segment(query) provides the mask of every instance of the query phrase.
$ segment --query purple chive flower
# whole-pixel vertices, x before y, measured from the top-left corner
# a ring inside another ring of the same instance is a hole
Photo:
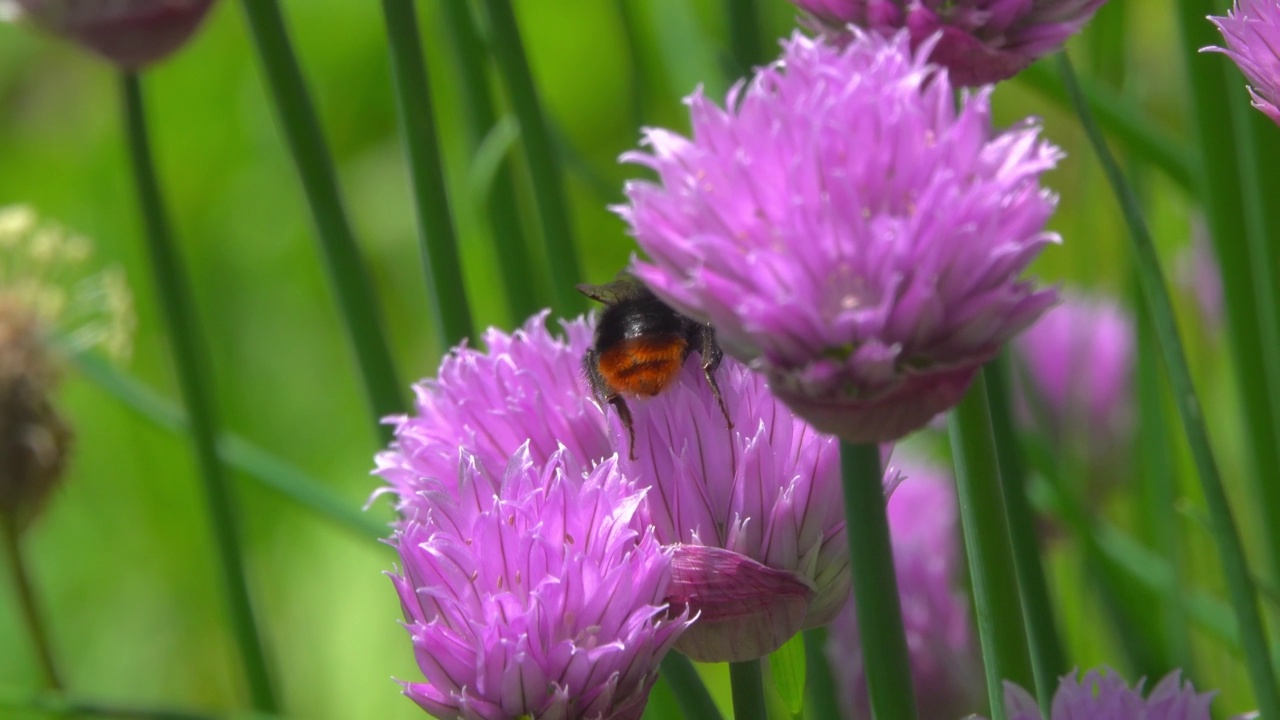
[[[1207,47],[1202,50],[1225,53],[1237,64],[1251,84],[1249,88],[1254,106],[1280,125],[1280,36],[1280,0],[1239,0],[1226,17],[1209,16],[1223,34],[1227,48]]]
[[[664,545],[675,545],[672,603],[686,605],[700,617],[675,647],[695,660],[707,662],[742,661],[767,655],[801,630],[829,623],[849,595],[851,581],[836,438],[817,433],[769,393],[765,380],[731,358],[725,358],[716,375],[733,426],[730,430],[697,362],[687,363],[675,386],[656,397],[632,401],[637,452],[635,462],[620,451],[624,473],[649,490],[642,512]],[[624,429],[614,422],[614,442],[621,449],[629,438]]]
[[[1128,720],[1211,720],[1210,707],[1214,692],[1197,693],[1190,683],[1182,680],[1179,671],[1175,670],[1166,675],[1147,696],[1142,695],[1143,681],[1139,681],[1135,688],[1130,689],[1125,682],[1111,671],[1091,670],[1080,680],[1075,672],[1061,678],[1059,687],[1053,698],[1049,720],[1074,720],[1080,718]],[[1019,686],[1005,682],[1005,704],[1010,720],[1045,720],[1034,698]]]
[[[654,526],[655,539],[673,552],[673,578],[666,600],[698,617],[677,648],[700,660],[753,659],[774,650],[799,630],[827,623],[847,598],[850,584],[836,441],[812,430],[769,393],[765,381],[728,357],[715,373],[735,428],[730,431],[695,358],[688,362],[676,384],[655,398],[627,398],[635,420],[637,461],[629,460],[630,437],[612,409],[605,413],[593,400],[579,364],[592,339],[592,326],[582,319],[563,323],[565,337],[554,337],[544,328],[545,312],[511,335],[492,330],[485,335],[486,351],[458,348],[444,361],[438,378],[420,383],[415,415],[396,418],[396,443],[377,457],[378,473],[389,485],[401,515],[410,521],[434,513],[439,478],[456,476],[459,446],[487,467],[499,467],[526,440],[533,463],[543,462],[561,446],[588,465],[620,454],[622,473],[646,493],[639,512],[643,524]]]
[[[1135,330],[1133,317],[1129,311],[1108,298],[1066,292],[1062,304],[1051,309],[1013,343],[1020,362],[1019,384],[1033,423],[1040,426],[1061,444],[1082,446],[1090,456],[1101,458],[1111,449],[1123,445],[1132,430],[1133,413],[1130,381],[1135,361]]]
[[[936,469],[918,463],[894,461],[904,476],[886,505],[916,700],[922,720],[955,719],[984,706],[980,659],[972,638],[968,608],[962,588],[957,501],[952,478]],[[832,623],[827,650],[847,717],[858,720],[871,718],[857,623],[852,602],[847,603]]]
[[[1057,198],[1039,186],[1038,175],[1054,166],[1062,153],[1038,137],[1039,128],[1029,122],[1002,133],[992,132],[988,88],[962,98],[958,108],[945,71],[926,63],[928,44],[913,55],[905,33],[889,38],[859,33],[843,49],[797,34],[784,43],[783,58],[731,91],[722,110],[697,91],[690,99],[693,139],[656,128],[645,133],[650,152],[629,152],[622,159],[655,169],[659,182],[634,181],[625,188],[631,204],[616,208],[652,261],[636,263],[635,272],[665,301],[690,316],[713,323],[726,351],[767,374],[773,391],[816,428],[854,442],[890,442],[919,427],[960,400],[978,367],[1056,301],[1054,293],[1017,280],[1017,276],[1056,235],[1043,229]]]
[[[600,460],[614,453],[603,411],[592,400],[581,371],[581,359],[592,340],[592,328],[582,319],[562,322],[565,338],[553,337],[545,327],[547,311],[530,318],[522,328],[509,335],[492,328],[484,334],[485,351],[464,347],[455,348],[442,363],[437,377],[417,384],[415,415],[394,417],[396,441],[392,448],[377,455],[378,474],[390,484],[387,490],[398,496],[397,510],[407,518],[415,515],[423,479],[456,475],[458,447],[465,447],[488,467],[502,467],[517,448],[527,442],[534,462],[544,462],[563,445],[584,461]]]
[[[1055,52],[1087,23],[1106,0],[947,0],[791,0],[817,20],[817,26],[838,37],[847,35],[849,25],[888,36],[904,29],[909,31],[913,47],[920,47],[936,34],[940,36],[929,57],[931,61],[947,67],[952,81],[959,85],[974,86],[1010,78],[1041,57]]]
[[[556,451],[544,464],[535,463],[526,444],[511,459],[503,473],[497,473],[463,450],[459,469],[452,477],[424,480],[424,499],[431,509],[402,525],[392,540],[404,566],[401,574],[392,576],[426,683],[405,683],[405,693],[437,718],[640,718],[657,673],[658,663],[689,623],[687,612],[670,617],[664,600],[671,578],[671,552],[660,547],[652,530],[637,523],[636,511],[644,494],[620,474],[614,458],[606,459],[587,472],[567,450]]]
[[[0,0],[0,15],[12,15],[21,20],[28,20],[49,32],[69,39],[107,59],[123,69],[136,70],[163,59],[183,45],[197,29],[214,0],[39,0]]]

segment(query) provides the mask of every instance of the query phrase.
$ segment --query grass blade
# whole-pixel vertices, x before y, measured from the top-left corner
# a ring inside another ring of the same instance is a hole
[[[423,263],[430,286],[428,296],[434,323],[440,330],[445,348],[455,346],[474,331],[457,244],[457,236],[447,195],[425,58],[418,34],[417,16],[413,3],[402,0],[383,0],[382,4],[391,56],[398,112],[412,179],[414,201],[417,212]]]
[[[375,431],[381,439],[388,439],[392,431],[381,423],[382,417],[404,411],[401,382],[397,378],[388,340],[384,332],[375,296],[343,205],[331,156],[320,127],[296,57],[291,46],[277,0],[244,0],[242,4],[275,102],[277,112],[312,213],[330,284],[334,290],[358,364]]]
[[[1280,700],[1265,633],[1243,547],[1216,464],[1175,321],[1171,303],[1153,244],[1135,197],[1109,150],[1083,99],[1067,56],[1063,52],[1059,58],[1060,69],[1086,131],[1122,209],[1129,227],[1142,289],[1177,407],[1198,473],[1212,523],[1213,534],[1227,584],[1232,607],[1240,629],[1246,664],[1262,717],[1280,717]]]
[[[264,648],[253,611],[243,563],[232,492],[215,448],[220,425],[215,413],[212,374],[204,361],[210,354],[203,349],[195,315],[194,300],[171,236],[151,156],[139,78],[134,73],[126,73],[122,78],[122,95],[129,150],[145,228],[144,237],[177,370],[180,389],[190,417],[190,434],[195,447],[197,464],[213,532],[221,582],[244,672],[255,709],[274,713],[278,707],[277,694],[270,677]]]

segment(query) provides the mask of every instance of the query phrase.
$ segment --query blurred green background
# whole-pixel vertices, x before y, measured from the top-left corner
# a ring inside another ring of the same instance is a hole
[[[295,464],[359,507],[379,484],[369,473],[377,448],[346,342],[317,255],[309,213],[281,137],[238,2],[221,2],[188,48],[143,77],[156,159],[181,251],[191,273],[225,427]],[[60,400],[79,436],[70,477],[26,543],[66,681],[77,696],[130,704],[229,710],[245,707],[189,441],[142,419],[94,384],[69,371]],[[617,156],[637,144],[640,123],[688,130],[681,98],[700,82],[719,98],[737,71],[730,59],[725,10],[744,0],[559,0],[515,3],[539,90],[565,146],[577,245],[590,281],[601,282],[623,266],[635,247],[607,206],[620,201],[622,182],[639,171],[616,164]],[[315,515],[236,475],[251,587],[289,716],[300,718],[420,718],[390,678],[419,678],[389,580],[392,550]],[[25,28],[0,25],[0,205],[22,201],[96,241],[98,262],[123,266],[136,296],[138,329],[128,373],[176,401],[174,375],[142,249],[141,226],[124,146],[117,73],[94,57]],[[433,374],[443,349],[431,326],[378,2],[292,0],[283,8],[339,168],[347,205],[369,265],[404,382]],[[1036,265],[1039,276],[1129,298],[1133,285],[1122,220],[1075,119],[1035,78],[1004,83],[994,95],[999,125],[1036,114],[1069,157],[1046,180],[1063,198],[1052,225],[1065,239]],[[1165,1],[1116,0],[1069,47],[1089,82],[1137,110],[1182,153],[1186,144],[1184,64],[1228,62],[1183,45]],[[458,92],[459,72],[436,2],[418,3],[469,292],[477,323],[510,328],[524,319],[508,316],[480,199],[486,171],[475,155]],[[1054,591],[1073,659],[1083,667],[1110,663],[1134,679],[1146,669],[1127,661],[1096,591],[1081,578],[1078,543],[1067,536],[1052,547]],[[1240,453],[1232,382],[1220,342],[1184,294],[1178,306],[1225,476],[1240,499]],[[1146,161],[1129,161],[1168,268],[1187,243],[1194,209],[1184,188]],[[1222,595],[1208,534],[1197,519],[1199,502],[1182,444],[1172,432],[1168,447],[1190,508],[1179,520],[1193,584]],[[1222,689],[1219,711],[1248,710],[1250,692],[1232,655],[1196,629],[1196,687]],[[36,688],[39,678],[7,584],[0,585],[0,689]],[[776,39],[793,31],[796,13],[784,0],[754,0],[763,18],[758,57],[772,59]],[[1120,526],[1135,526],[1142,498],[1121,492],[1104,510]],[[623,28],[629,15],[639,41],[636,63]],[[368,511],[378,523],[391,517],[383,502]],[[1255,517],[1237,500],[1248,537]],[[527,187],[518,210],[533,217]]]

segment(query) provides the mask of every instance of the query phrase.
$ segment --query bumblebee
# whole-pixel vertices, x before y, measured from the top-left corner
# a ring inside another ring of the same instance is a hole
[[[583,357],[583,368],[595,399],[615,407],[630,436],[630,458],[635,459],[635,436],[632,417],[623,395],[656,396],[673,383],[693,350],[699,352],[705,377],[729,427],[733,427],[714,374],[723,359],[723,352],[716,340],[714,328],[681,314],[661,301],[636,276],[624,271],[611,282],[600,285],[579,284],[576,289],[605,306],[598,320],[592,346]]]

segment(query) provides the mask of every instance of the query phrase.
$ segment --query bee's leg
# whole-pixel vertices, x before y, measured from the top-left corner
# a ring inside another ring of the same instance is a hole
[[[700,338],[701,343],[700,354],[702,361],[702,368],[706,379],[721,410],[729,429],[734,427],[714,374],[723,360],[723,351],[716,340],[714,328],[710,324],[701,325]]]
[[[638,460],[635,451],[635,434],[632,416],[624,398],[620,394],[613,393],[608,397],[607,402],[615,407],[622,423],[628,432],[629,438],[629,459],[633,461]]]
[[[599,351],[590,348],[586,353],[583,360],[583,368],[594,398],[603,405],[612,405],[618,413],[621,420],[629,435],[629,456],[630,460],[636,460],[635,449],[635,436],[632,416],[624,398],[619,394],[612,390],[599,370]]]
[[[594,399],[601,405],[610,402],[614,393],[599,370],[599,352],[593,348],[587,350],[583,358],[582,367]]]

